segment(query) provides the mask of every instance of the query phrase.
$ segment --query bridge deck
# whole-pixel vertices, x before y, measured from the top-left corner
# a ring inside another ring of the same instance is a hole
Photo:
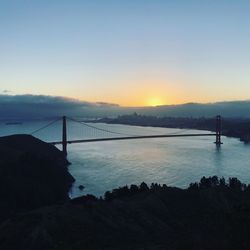
[[[216,136],[216,134],[208,133],[210,134],[188,134],[176,135],[157,135],[139,136],[121,137],[106,138],[90,139],[74,140],[70,140],[66,142],[69,144],[80,143],[95,142],[106,141],[125,140],[143,139],[156,138],[176,137],[195,137],[212,136]],[[62,141],[57,141],[48,143],[55,145],[62,144]]]

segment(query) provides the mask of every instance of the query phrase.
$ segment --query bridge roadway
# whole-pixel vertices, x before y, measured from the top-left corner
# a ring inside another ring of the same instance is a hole
[[[138,136],[120,137],[101,138],[93,139],[89,139],[73,140],[69,140],[68,139],[67,144],[80,143],[94,142],[107,141],[124,140],[143,139],[157,138],[176,137],[197,137],[212,136],[216,136],[216,134],[208,133],[210,134],[179,134],[173,135],[175,134],[169,135],[156,135]],[[63,144],[63,142],[61,141],[56,141],[54,142],[49,142],[49,143],[54,145]]]

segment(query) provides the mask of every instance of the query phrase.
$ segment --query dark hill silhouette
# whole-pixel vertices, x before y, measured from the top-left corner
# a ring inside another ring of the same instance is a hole
[[[149,188],[144,182],[140,186],[122,187],[106,193],[105,200],[96,198],[90,195],[74,199],[68,204],[46,207],[18,216],[0,224],[0,249],[35,249],[39,250],[48,249],[76,249],[113,249],[132,249],[136,250],[147,249],[163,250],[168,249],[175,250],[179,249],[206,250],[249,249],[250,245],[249,231],[250,227],[250,196],[249,187],[243,184],[235,178],[230,179],[228,183],[216,177],[207,178],[203,177],[199,183],[194,183],[186,190],[153,184]]]
[[[67,170],[68,161],[64,157],[62,153],[55,147],[28,135],[14,135],[12,136],[0,137],[0,194],[1,198],[0,209],[0,221],[12,214],[14,214],[19,211],[24,211],[42,206],[44,205],[53,204],[60,201],[64,201],[68,199],[68,192],[71,185],[74,180]]]

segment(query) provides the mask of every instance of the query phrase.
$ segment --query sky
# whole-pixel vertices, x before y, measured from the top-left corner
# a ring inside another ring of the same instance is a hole
[[[124,106],[150,106],[168,104],[177,104],[189,102],[211,102],[250,99],[250,0],[171,0],[98,0],[0,0],[0,93],[12,95],[21,94],[64,96],[90,102],[103,102],[114,103]]]

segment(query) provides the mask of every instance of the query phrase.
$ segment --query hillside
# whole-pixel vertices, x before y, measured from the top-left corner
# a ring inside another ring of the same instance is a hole
[[[249,233],[250,225],[250,195],[249,188],[234,178],[230,180],[230,184],[225,184],[223,179],[219,180],[215,177],[203,178],[199,184],[193,184],[186,190],[153,184],[150,190],[144,182],[140,187],[132,186],[131,188],[125,187],[106,193],[105,200],[99,200],[92,196],[80,197],[62,205],[46,207],[24,214],[20,215],[8,220],[0,225],[0,249],[35,249],[39,250],[52,249],[56,250],[67,249],[77,250],[84,249],[98,250],[103,249],[119,249],[123,250],[132,249],[138,250],[147,249],[163,250],[168,249],[174,250],[185,249],[199,250],[218,249],[249,249],[250,245]]]
[[[74,180],[67,170],[68,161],[64,158],[62,153],[55,147],[28,135],[13,135],[11,136],[0,137],[0,194],[1,198],[0,209],[0,221],[5,218],[19,211],[24,211],[50,204],[54,204],[60,201],[64,201],[68,199],[68,192],[70,187]]]

